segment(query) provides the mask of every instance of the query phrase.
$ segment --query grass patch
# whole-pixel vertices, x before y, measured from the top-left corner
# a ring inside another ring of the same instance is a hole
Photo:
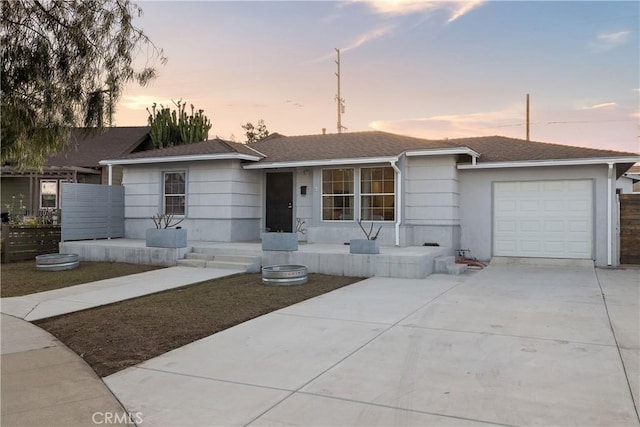
[[[56,271],[42,271],[36,270],[35,260],[29,261],[2,264],[1,271],[1,278],[0,297],[15,297],[40,292],[117,277],[154,270],[162,267],[110,262],[91,262],[81,261],[80,266],[72,270]]]
[[[262,284],[260,274],[244,274],[226,277],[88,310],[33,322],[55,336],[83,358],[102,377],[106,376],[256,317],[361,280],[357,278],[309,274],[308,284],[297,286],[267,286]]]

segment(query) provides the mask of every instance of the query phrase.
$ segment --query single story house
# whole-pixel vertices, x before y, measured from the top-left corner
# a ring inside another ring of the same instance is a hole
[[[637,154],[528,141],[497,136],[442,140],[428,140],[375,131],[301,136],[275,136],[247,145],[217,139],[158,150],[135,153],[101,161],[110,170],[115,167],[123,167],[122,184],[125,188],[125,236],[131,238],[144,238],[145,230],[152,226],[151,217],[161,211],[182,218],[190,240],[233,242],[258,240],[264,231],[293,231],[302,220],[306,231],[298,237],[310,243],[342,243],[364,236],[357,221],[361,220],[367,229],[382,227],[379,238],[381,245],[413,246],[432,245],[469,250],[472,257],[486,261],[497,256],[591,259],[598,265],[616,265],[618,260],[615,193],[616,180],[640,159]]]
[[[619,178],[617,184],[617,188],[619,192],[624,194],[635,193],[640,193],[640,165],[634,165],[630,169]]]
[[[60,210],[60,186],[62,182],[101,184],[107,184],[106,168],[99,164],[100,159],[122,156],[130,153],[152,148],[148,127],[112,127],[98,134],[88,134],[81,129],[73,129],[69,143],[65,149],[49,158],[42,169],[18,170],[7,164],[0,169],[0,177],[2,212],[7,212],[7,205],[14,205],[12,209],[19,209],[16,200],[22,199],[25,212],[34,213],[43,210]],[[112,172],[112,182],[120,184],[121,168],[114,168]]]

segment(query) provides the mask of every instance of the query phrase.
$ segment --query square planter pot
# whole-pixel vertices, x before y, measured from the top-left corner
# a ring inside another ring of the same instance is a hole
[[[298,237],[297,233],[292,233],[284,232],[280,233],[277,232],[273,233],[262,233],[262,250],[269,251],[298,251]]]
[[[187,230],[185,229],[167,228],[169,229],[146,229],[146,246],[149,247],[174,248],[185,248],[187,245]]]
[[[350,254],[379,254],[379,245],[377,240],[358,239],[350,240]]]

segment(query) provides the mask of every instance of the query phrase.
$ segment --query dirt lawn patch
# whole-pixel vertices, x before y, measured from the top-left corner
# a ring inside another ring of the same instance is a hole
[[[44,271],[36,270],[35,260],[29,261],[2,264],[0,271],[1,276],[0,297],[15,297],[40,292],[117,277],[154,270],[162,267],[122,263],[110,262],[93,262],[81,261],[80,266],[72,270],[56,271]]]
[[[80,356],[102,377],[106,376],[251,319],[361,280],[357,278],[310,274],[307,284],[296,286],[269,286],[261,284],[261,274],[243,274],[218,279],[75,313],[38,321],[34,323],[54,335]]]

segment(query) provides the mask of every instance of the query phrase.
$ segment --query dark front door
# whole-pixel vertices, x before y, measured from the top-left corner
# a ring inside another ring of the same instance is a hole
[[[266,219],[265,224],[267,231],[276,232],[293,232],[293,173],[289,172],[280,172],[278,173],[266,173]]]

